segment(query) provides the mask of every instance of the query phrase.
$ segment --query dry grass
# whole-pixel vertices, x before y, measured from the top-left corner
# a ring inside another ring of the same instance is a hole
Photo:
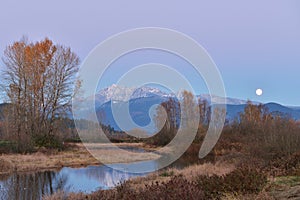
[[[159,159],[157,158],[161,157],[157,154],[149,152],[140,153],[138,152],[126,151],[122,149],[116,148],[116,146],[112,144],[100,144],[90,143],[84,145],[88,148],[90,153],[99,160],[104,163],[126,163],[138,161]],[[118,143],[120,144],[115,144],[119,147],[126,147],[143,148],[141,143]]]
[[[233,194],[224,194],[224,197],[220,198],[223,200],[275,200],[275,198],[268,193],[266,192],[262,192],[258,194],[239,195]]]
[[[50,196],[45,196],[44,195],[43,200],[61,200],[66,199],[67,196],[65,192],[60,191],[58,192],[57,192],[54,194]],[[79,198],[79,193],[78,196]]]
[[[87,197],[88,195],[81,193],[70,193],[68,194],[62,191],[60,191],[50,196],[45,196],[41,199],[46,200],[82,200],[87,199]]]
[[[101,164],[97,159],[90,154],[82,144],[76,144],[71,147],[67,150],[59,152],[57,151],[45,151],[45,150],[30,154],[4,154],[0,155],[0,174],[8,173],[12,171],[24,172],[29,171],[38,171],[58,169],[65,166],[72,167],[79,167],[91,165],[97,165]],[[95,147],[95,151],[96,155],[103,155],[100,160],[106,163],[128,162],[145,160],[158,158],[158,155],[152,153],[142,154],[130,152],[125,156],[121,154],[118,154],[118,150],[114,148],[110,148],[107,144],[90,144]],[[128,144],[117,144],[120,146],[141,147],[141,144]]]
[[[190,181],[195,181],[195,178],[199,175],[212,175],[214,174],[219,175],[223,175],[229,173],[235,169],[234,165],[231,164],[221,163],[214,164],[210,163],[206,163],[201,165],[195,165],[187,167],[183,169],[170,168],[163,171],[155,172],[144,177],[139,177],[131,179],[126,182],[124,186],[126,191],[133,191],[132,195],[135,194],[134,191],[146,191],[150,189],[145,185],[148,185],[148,187],[154,183],[159,184],[165,184],[172,180],[172,178],[177,177],[184,177],[185,180]],[[116,191],[116,187],[115,189],[104,191],[98,191],[90,195],[88,195],[81,193],[76,194],[72,193],[67,195],[63,192],[59,192],[51,196],[44,197],[43,199],[48,200],[55,200],[70,199],[74,200],[89,199],[98,199],[104,194],[103,192],[111,193],[111,194],[120,192],[122,191]],[[150,194],[155,191],[150,190]],[[166,176],[166,174],[170,174],[170,176]]]
[[[131,187],[136,188],[143,187],[147,184],[149,185],[154,182],[161,183],[167,181],[168,181],[174,176],[182,176],[189,181],[194,181],[195,177],[197,177],[201,175],[223,175],[227,174],[231,172],[235,169],[235,165],[227,163],[222,162],[224,163],[217,162],[216,164],[208,163],[201,164],[201,165],[197,164],[183,168],[184,169],[171,168],[161,171],[150,174],[145,177],[137,177],[128,181],[130,183]]]
[[[60,168],[64,166],[74,166],[74,167],[87,165],[100,164],[97,160],[90,155],[84,148],[78,147],[76,146],[70,150],[59,152],[55,151],[49,152],[38,152],[30,154],[1,154],[0,159],[1,159],[11,164],[11,168],[15,171],[31,171],[42,170],[55,169]],[[4,171],[1,170],[1,172],[6,172]]]
[[[181,174],[186,178],[189,180],[192,180],[194,176],[195,177],[201,175],[214,175],[214,174],[219,176],[224,175],[229,173],[235,169],[235,166],[232,164],[222,163],[218,162],[215,164],[209,163],[205,163],[201,165],[193,165],[185,168],[181,170],[175,169],[170,169],[173,170],[175,175],[180,174]]]
[[[10,173],[13,168],[13,164],[9,161],[6,160],[2,158],[0,158],[0,175],[3,173]]]

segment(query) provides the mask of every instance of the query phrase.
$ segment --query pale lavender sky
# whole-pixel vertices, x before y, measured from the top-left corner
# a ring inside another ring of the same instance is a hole
[[[96,45],[108,37],[121,31],[134,28],[151,26],[175,29],[192,37],[206,49],[217,65],[223,77],[226,91],[228,96],[265,102],[276,102],[288,105],[300,105],[300,1],[296,0],[291,1],[287,0],[283,1],[270,0],[264,1],[258,0],[246,1],[186,1],[162,0],[143,1],[139,0],[113,1],[104,1],[94,0],[88,1],[54,0],[50,1],[32,0],[21,1],[7,0],[0,3],[0,54],[2,58],[4,47],[26,35],[33,41],[39,40],[47,36],[54,41],[71,47],[83,60]],[[258,86],[264,90],[264,94],[260,97],[255,96],[255,90]]]

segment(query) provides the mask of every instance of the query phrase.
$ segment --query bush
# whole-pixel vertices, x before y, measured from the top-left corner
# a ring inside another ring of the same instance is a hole
[[[59,137],[52,135],[46,135],[42,136],[38,136],[34,137],[34,140],[35,146],[39,147],[43,147],[51,149],[61,149],[63,148],[63,144],[62,141]]]
[[[300,152],[297,152],[290,156],[286,156],[279,158],[275,159],[271,161],[265,166],[263,170],[268,174],[272,176],[300,176]]]
[[[0,172],[5,173],[11,172],[13,169],[13,165],[12,163],[0,158]],[[1,181],[1,177],[0,179]]]
[[[131,188],[129,184],[125,183],[120,185],[114,190],[105,190],[99,191],[93,194],[85,198],[87,199],[119,199],[126,200],[139,199],[148,200],[167,199],[165,200],[172,199],[183,199],[198,200],[205,199],[204,193],[200,190],[196,183],[187,180],[181,176],[173,176],[170,181],[161,183],[156,182],[149,185],[145,185],[145,187],[137,189]]]
[[[197,199],[204,199],[204,193],[197,187],[196,183],[192,182],[191,182],[180,176],[173,176],[170,181],[161,183],[155,182],[157,183],[153,183],[150,185],[146,185],[145,188],[140,190],[136,192],[127,193],[123,191],[119,191],[118,194],[120,194],[121,199],[145,199],[149,200],[162,199],[192,199],[190,200]],[[127,194],[131,194],[127,196],[126,197]]]
[[[267,176],[264,174],[259,170],[245,167],[246,168],[242,168],[235,170],[224,177],[224,181],[226,186],[226,190],[227,188],[229,192],[237,192],[242,194],[246,194],[259,193],[267,183]]]
[[[160,183],[156,182],[149,185],[145,185],[145,187],[137,189],[131,188],[129,184],[125,182],[117,187],[115,190],[99,191],[90,196],[89,199],[142,199],[146,200],[165,199],[221,199],[226,194],[240,195],[257,194],[263,189],[267,182],[267,177],[258,170],[244,167],[243,168],[239,168],[224,176],[220,176],[214,175],[210,176],[206,175],[202,175],[196,178],[196,181],[189,181],[185,178],[181,176],[173,176],[170,181]]]
[[[17,146],[16,148],[17,144],[15,142],[3,140],[0,140],[0,153],[7,153],[16,152]]]
[[[245,167],[239,168],[224,176],[219,176],[215,175],[211,176],[206,175],[202,175],[197,178],[198,187],[205,193],[205,198],[221,198],[225,193],[247,194],[256,194],[260,192],[267,183],[267,176],[262,173],[258,170]]]

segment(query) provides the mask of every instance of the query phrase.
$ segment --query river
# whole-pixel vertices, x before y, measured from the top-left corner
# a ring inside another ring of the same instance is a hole
[[[58,171],[30,172],[32,173],[14,173],[0,181],[0,200],[17,199],[31,200],[29,199],[41,199],[42,196],[52,194],[58,191],[90,193],[100,189],[108,189],[114,187],[121,182],[133,177],[144,176],[147,174],[138,174],[123,172],[112,168],[126,168],[133,164],[150,164],[156,170],[156,165],[155,161],[143,161],[129,164],[112,164],[108,166],[103,165],[99,166],[90,166],[83,168],[75,168],[65,167]]]

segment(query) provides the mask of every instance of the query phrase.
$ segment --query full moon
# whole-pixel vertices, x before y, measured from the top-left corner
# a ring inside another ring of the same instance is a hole
[[[261,96],[263,93],[262,89],[257,89],[256,91],[256,95]]]

